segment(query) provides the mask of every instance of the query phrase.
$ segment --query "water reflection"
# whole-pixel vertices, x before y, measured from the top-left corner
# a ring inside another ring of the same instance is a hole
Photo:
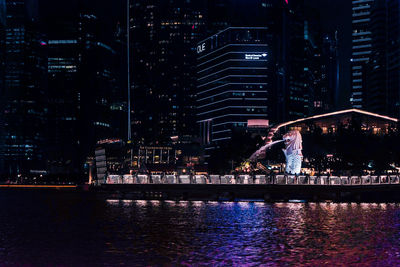
[[[103,199],[76,194],[21,195],[26,192],[15,194],[0,194],[0,201],[8,204],[0,210],[0,264],[38,266],[48,265],[75,266],[115,266],[123,263],[127,266],[146,265],[197,265],[202,264],[216,266],[236,265],[265,266],[286,265],[354,265],[391,266],[400,264],[400,209],[398,204],[340,203],[283,203],[269,204],[262,202],[142,201]]]

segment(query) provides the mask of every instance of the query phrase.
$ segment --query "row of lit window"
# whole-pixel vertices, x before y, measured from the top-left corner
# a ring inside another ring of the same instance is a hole
[[[108,127],[109,129],[110,125],[110,124],[102,122],[96,122],[98,121],[94,122],[94,125],[106,127]]]

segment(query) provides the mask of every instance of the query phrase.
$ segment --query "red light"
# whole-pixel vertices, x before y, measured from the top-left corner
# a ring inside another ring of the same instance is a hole
[[[288,4],[288,0],[285,0],[286,4]]]

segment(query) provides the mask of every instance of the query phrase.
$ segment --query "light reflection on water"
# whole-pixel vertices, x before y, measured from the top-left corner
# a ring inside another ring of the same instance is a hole
[[[197,265],[202,264],[215,266],[242,265],[256,266],[261,265],[273,266],[280,265],[354,265],[391,266],[400,264],[400,206],[394,203],[380,204],[358,203],[281,203],[269,204],[262,202],[142,201],[102,199],[81,194],[43,193],[7,192],[0,195],[0,202],[7,203],[0,211],[0,265],[12,266],[17,264],[32,266],[54,265],[67,266],[115,266],[123,263],[127,266],[142,265]]]

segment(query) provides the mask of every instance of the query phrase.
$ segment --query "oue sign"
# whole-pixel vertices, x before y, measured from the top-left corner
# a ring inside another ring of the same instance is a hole
[[[197,46],[197,53],[200,53],[204,51],[205,49],[205,43],[201,43],[203,44]]]

